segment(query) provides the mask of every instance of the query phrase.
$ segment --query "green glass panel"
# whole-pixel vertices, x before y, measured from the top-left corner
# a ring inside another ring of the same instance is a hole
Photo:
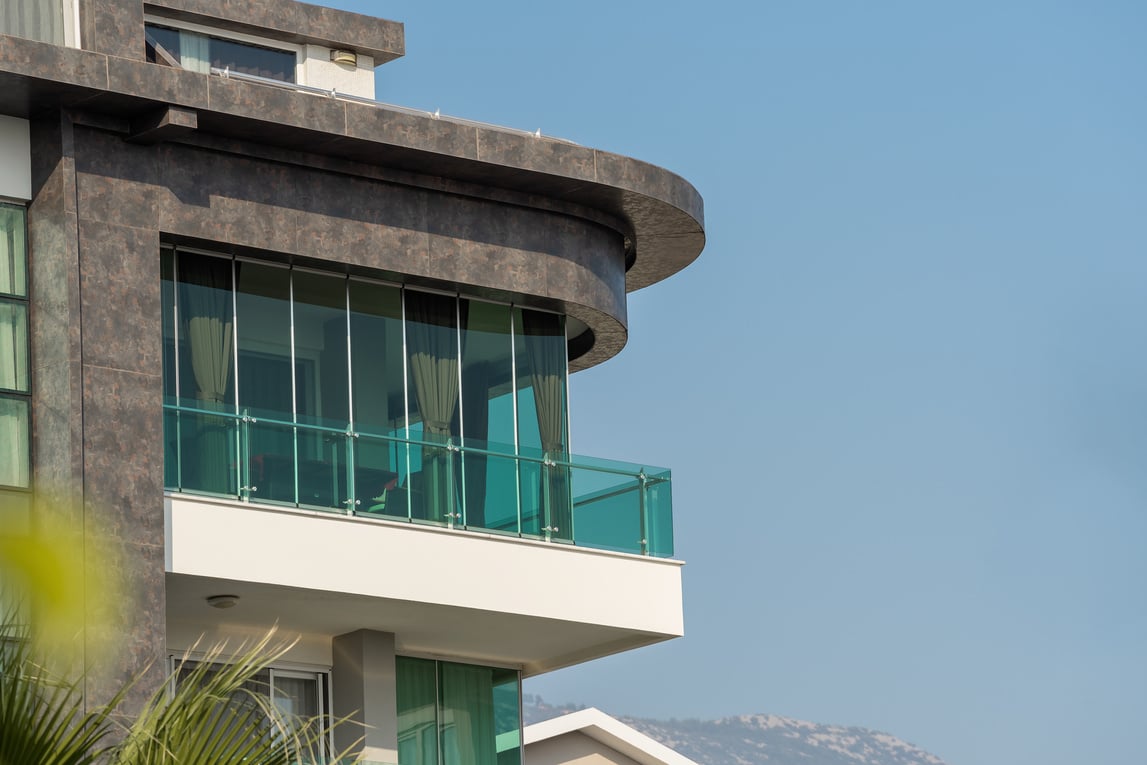
[[[295,270],[293,276],[295,358],[310,362],[299,368],[299,373],[309,375],[305,386],[299,386],[300,395],[296,399],[296,416],[298,422],[345,429],[349,423],[347,284],[345,277],[327,276]]]
[[[395,657],[398,724],[398,765],[439,765],[439,755],[437,673],[436,662],[406,657]]]
[[[518,463],[513,445],[494,442],[486,442],[464,439],[464,457],[466,466],[467,496],[467,526],[516,535],[520,533],[518,505]],[[483,501],[481,523],[474,523],[472,498],[477,494],[474,488],[475,476],[480,476],[481,497]],[[474,454],[473,450],[481,450],[482,454]]]
[[[23,296],[27,296],[26,255],[26,232],[24,208],[0,203],[0,294]]]
[[[177,292],[179,319],[177,355],[179,366],[179,401],[182,406],[211,411],[234,412],[234,328],[231,260],[179,252],[176,254]]]
[[[439,662],[441,689],[440,734],[443,765],[497,765],[496,734],[492,668],[447,662]]]
[[[28,487],[30,479],[29,402],[23,398],[0,397],[0,485],[19,487]]]
[[[296,482],[295,427],[286,424],[258,420],[241,424],[244,435],[244,463],[246,472],[244,478],[245,492],[250,499],[257,501],[296,504]]]
[[[511,330],[511,311],[510,306],[463,299],[460,303],[462,359],[462,433],[467,443],[483,449],[490,442],[514,443],[513,401],[513,348]],[[480,528],[503,527],[508,516],[516,527],[516,503],[509,507],[504,506],[506,478],[515,480],[513,474],[507,476],[505,461],[472,452],[465,455],[463,462],[465,486],[462,496],[464,501],[465,525]]]
[[[285,268],[250,262],[236,262],[236,302],[239,369],[239,406],[241,411],[262,418],[269,418],[284,422],[293,422],[290,289],[290,271]],[[313,402],[314,392],[312,381],[313,360],[300,360],[294,375],[298,399]]]
[[[176,490],[180,489],[179,470],[179,465],[181,446],[179,420],[181,416],[180,413],[165,408],[163,415],[164,463],[164,488],[170,490]]]
[[[642,487],[636,475],[611,473],[575,467],[572,471],[573,495],[573,510],[577,544],[596,548],[638,553],[642,552],[643,527],[641,511]]]
[[[381,515],[399,518],[410,518],[407,468],[410,446],[404,441],[360,434],[353,442],[354,456],[354,483],[357,513],[367,515]]]
[[[174,251],[166,247],[161,250],[160,260],[161,280],[161,303],[163,342],[163,379],[165,403],[177,403],[176,344],[176,317],[174,271]]]
[[[516,670],[494,669],[492,694],[494,705],[497,765],[521,765],[522,759],[521,743],[522,737],[520,675]]]
[[[348,508],[350,496],[348,477],[350,469],[348,442],[350,437],[343,433],[312,429],[300,426],[297,430],[299,503],[303,505],[344,510]]]
[[[646,491],[646,499],[648,554],[658,557],[672,557],[674,550],[671,483],[669,470],[651,474]]]
[[[0,299],[0,388],[24,392],[29,390],[27,315],[27,303],[10,301]]]
[[[568,456],[568,400],[566,388],[567,357],[564,316],[515,307],[514,314],[518,409],[518,442],[520,453],[527,454],[536,449],[549,462],[565,462]],[[568,469],[559,464],[546,464],[529,475],[522,485],[523,514],[535,493],[542,529],[551,539],[570,540],[574,532],[570,500],[570,478]]]
[[[207,412],[183,413],[179,416],[179,427],[181,463],[179,467],[182,490],[230,496],[237,496],[239,491],[237,468],[237,421],[233,415]]]
[[[356,430],[381,435],[404,437],[406,432],[402,313],[401,292],[399,288],[351,279],[349,286],[353,415]]]

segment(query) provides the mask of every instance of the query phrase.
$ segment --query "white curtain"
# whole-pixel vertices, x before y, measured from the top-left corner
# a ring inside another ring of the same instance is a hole
[[[209,37],[199,34],[180,30],[180,63],[184,69],[202,73],[209,73],[211,64],[209,49]]]
[[[26,289],[25,258],[25,235],[22,209],[0,206],[0,293],[24,296]]]
[[[25,487],[29,485],[29,443],[28,438],[29,430],[27,402],[21,399],[8,399],[0,398],[0,485]]]
[[[23,304],[0,302],[0,388],[23,391],[28,391],[28,374],[26,308]]]
[[[64,16],[62,0],[0,0],[0,34],[7,34],[61,45],[65,44]]]

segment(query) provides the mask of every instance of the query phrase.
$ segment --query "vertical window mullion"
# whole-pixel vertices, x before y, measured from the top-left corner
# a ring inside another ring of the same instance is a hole
[[[298,414],[296,368],[295,308],[294,291],[294,268],[288,271],[289,340],[290,344],[289,363],[289,371],[291,386],[291,408],[293,463],[294,501],[296,505],[300,505],[299,482]]]
[[[518,376],[516,352],[517,347],[515,323],[515,306],[511,305],[509,313],[510,329],[511,367],[511,393],[513,416],[513,437],[515,476],[515,489],[517,512],[517,535],[522,536],[521,464],[519,440],[518,383]]]
[[[358,504],[357,494],[358,488],[355,482],[355,472],[357,465],[357,443],[354,436],[355,426],[353,373],[351,325],[350,282],[349,277],[344,280],[344,285],[347,350],[347,383],[348,407],[347,412],[348,434],[345,440],[347,461],[348,514],[353,514]]]
[[[463,369],[462,347],[461,300],[460,296],[454,295],[456,318],[456,325],[455,329],[456,341],[459,425],[459,445],[462,450],[458,452],[459,458],[459,473],[461,477],[460,485],[455,487],[455,492],[460,510],[451,520],[451,526],[459,525],[464,526],[467,520],[466,514],[465,487],[466,463],[464,446],[465,442],[465,427],[464,394],[462,386],[463,377],[462,373]],[[451,475],[455,474],[454,465],[450,464]]]

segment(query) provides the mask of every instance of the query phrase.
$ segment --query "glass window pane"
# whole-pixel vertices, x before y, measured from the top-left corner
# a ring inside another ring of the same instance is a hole
[[[438,765],[438,748],[437,679],[436,662],[406,657],[395,657],[398,724],[398,755],[399,765]]]
[[[181,59],[180,33],[176,30],[151,24],[146,24],[145,29],[149,49],[147,51],[147,60],[152,63],[161,63],[156,60],[162,58],[162,54],[155,51],[155,46],[159,46],[172,58],[179,63]]]
[[[0,398],[0,485],[23,487],[28,487],[30,477],[29,404],[25,398]]]
[[[513,370],[510,306],[463,299],[459,304],[462,323],[462,432],[467,446],[513,455],[514,431],[513,406]],[[464,456],[465,498],[465,525],[517,533],[516,471],[512,460],[471,453]]]
[[[567,352],[563,316],[515,307],[514,312],[518,415],[518,448],[522,455],[556,461],[568,460],[568,403],[566,387]],[[528,533],[547,532],[551,538],[570,540],[573,535],[568,468],[560,465],[542,465],[523,462],[521,468],[521,497],[523,530]]]
[[[0,204],[0,293],[25,297],[27,293],[26,274],[26,244],[25,213],[24,208]]]
[[[65,44],[64,19],[64,7],[61,0],[5,0],[0,5],[0,33],[61,45]]]
[[[180,320],[178,349],[180,376],[179,385],[181,405],[216,411],[234,411],[233,315],[231,260],[180,252],[177,256],[179,290],[178,301]]]
[[[25,392],[29,391],[27,332],[27,304],[0,300],[0,388]]]
[[[289,82],[295,82],[296,55],[292,52],[283,51],[219,38],[210,38],[210,62],[212,67],[223,69]]]
[[[236,300],[239,367],[239,410],[259,417],[288,422],[293,422],[290,289],[290,271],[286,268],[250,262],[237,262],[236,267],[237,279]],[[300,401],[313,400],[313,359],[299,362],[308,370],[298,375]]]
[[[161,253],[161,302],[163,341],[163,378],[165,403],[176,403],[177,398],[176,349],[176,328],[174,285],[174,252],[169,248],[162,248]]]
[[[296,421],[344,429],[349,425],[348,342],[346,278],[295,271],[293,275],[295,356],[297,361],[307,360],[307,367],[299,371],[310,376],[304,389],[308,396],[296,399]]]
[[[493,696],[497,759],[497,765],[521,765],[521,749],[520,674],[515,670],[493,669]]]

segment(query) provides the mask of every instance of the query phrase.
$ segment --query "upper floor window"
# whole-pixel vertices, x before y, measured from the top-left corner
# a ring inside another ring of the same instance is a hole
[[[30,384],[28,346],[28,308],[25,209],[21,206],[0,203],[0,486],[27,488],[30,484]]]
[[[65,3],[61,0],[4,0],[0,5],[0,33],[61,45],[68,43],[69,31],[66,24]]]
[[[145,27],[147,61],[154,63],[164,63],[207,74],[211,68],[223,69],[292,83],[296,81],[297,52],[244,41],[210,35],[202,32],[147,23]]]

